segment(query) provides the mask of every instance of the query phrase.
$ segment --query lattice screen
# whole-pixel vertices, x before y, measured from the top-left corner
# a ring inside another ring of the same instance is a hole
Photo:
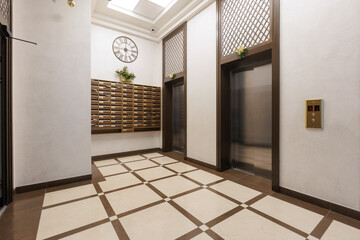
[[[3,18],[6,22],[6,24],[9,24],[10,22],[10,0],[0,0],[0,13],[3,17]]]
[[[241,45],[247,48],[269,41],[271,37],[270,33],[271,23],[270,24],[271,16],[271,0],[222,0],[220,5],[221,9],[221,30],[222,34],[221,39],[221,48],[223,57],[233,54],[238,46]]]
[[[165,55],[165,77],[169,76],[170,72],[175,74],[180,73],[184,71],[184,32],[182,29],[181,31],[169,39],[165,41],[164,53]]]

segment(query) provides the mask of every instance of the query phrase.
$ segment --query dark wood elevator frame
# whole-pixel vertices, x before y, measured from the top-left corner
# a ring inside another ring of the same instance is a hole
[[[1,78],[2,84],[1,91],[1,116],[2,120],[1,125],[1,152],[3,161],[1,162],[2,178],[6,180],[2,182],[3,198],[0,203],[0,207],[10,204],[13,200],[13,143],[12,110],[12,36],[12,0],[9,0],[9,8],[10,15],[7,22],[2,14],[0,14],[0,36],[5,42],[1,44],[1,54],[2,62],[6,62],[6,64],[1,64]]]
[[[183,81],[184,87],[184,158],[188,157],[187,156],[187,22],[185,22],[165,37],[162,42],[162,76],[163,80],[162,87],[162,137],[163,140],[162,145],[162,151],[167,152],[173,150],[173,141],[172,118],[172,86],[180,81]],[[172,79],[165,75],[165,42],[170,39],[174,36],[183,30],[184,36],[184,45],[183,49],[184,53],[184,68],[183,72],[176,74],[176,78]]]
[[[250,48],[245,59],[240,59],[235,55],[222,58],[221,55],[221,15],[220,8],[221,0],[216,0],[217,24],[217,85],[216,89],[217,101],[217,115],[216,144],[217,154],[216,159],[217,171],[223,171],[230,168],[230,132],[229,128],[230,118],[229,110],[230,104],[226,97],[227,92],[229,89],[229,78],[226,73],[230,69],[240,67],[253,66],[260,62],[265,62],[270,59],[272,64],[272,180],[272,187],[273,191],[279,192],[279,158],[280,112],[280,58],[279,54],[280,36],[280,0],[272,0],[271,5],[271,42],[260,44]]]

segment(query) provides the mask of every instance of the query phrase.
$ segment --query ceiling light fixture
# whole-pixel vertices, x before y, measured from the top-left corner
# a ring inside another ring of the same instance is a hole
[[[108,7],[117,7],[122,8],[126,10],[133,11],[139,2],[141,0],[113,0],[108,2]]]
[[[168,6],[173,0],[149,0],[149,1],[154,3],[164,8]]]

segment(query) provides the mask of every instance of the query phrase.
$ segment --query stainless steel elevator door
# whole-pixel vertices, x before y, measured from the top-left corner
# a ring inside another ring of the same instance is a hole
[[[184,140],[185,136],[184,121],[185,120],[184,115],[184,85],[182,84],[180,85],[173,85],[172,92],[172,120],[173,142],[173,149],[180,152],[184,152]]]
[[[231,100],[231,167],[249,172],[256,175],[271,179],[271,162],[272,158],[271,147],[271,139],[272,129],[271,125],[272,109],[272,73],[271,64],[267,64],[253,69],[239,72],[232,71],[230,94]]]

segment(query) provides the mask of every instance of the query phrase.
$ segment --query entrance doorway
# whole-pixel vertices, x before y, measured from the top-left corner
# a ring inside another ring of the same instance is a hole
[[[266,64],[266,65],[231,71],[230,84],[230,113],[231,129],[230,162],[232,168],[247,172],[254,175],[266,178],[271,179],[272,151],[271,152],[272,142],[272,64]]]

